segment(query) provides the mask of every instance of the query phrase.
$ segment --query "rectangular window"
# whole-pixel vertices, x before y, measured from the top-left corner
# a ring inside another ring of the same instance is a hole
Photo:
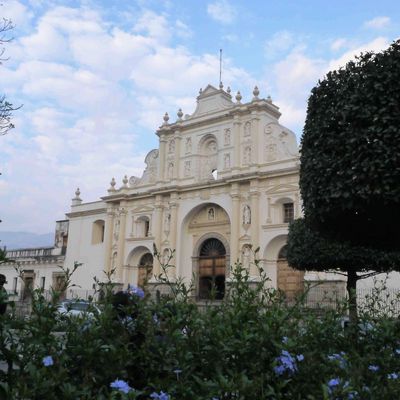
[[[45,277],[41,277],[40,285],[41,289],[43,289],[44,291],[45,287]]]
[[[16,293],[17,293],[17,289],[18,279],[19,278],[15,277],[13,279],[13,292]]]
[[[284,203],[283,206],[283,222],[285,223],[289,223],[293,221],[294,219],[294,204],[292,203]]]

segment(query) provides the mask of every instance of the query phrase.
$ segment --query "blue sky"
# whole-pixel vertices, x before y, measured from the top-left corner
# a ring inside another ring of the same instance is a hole
[[[53,231],[55,219],[62,219],[69,208],[75,190],[79,185],[84,201],[94,201],[105,194],[112,176],[120,183],[124,175],[141,175],[145,154],[158,145],[155,131],[162,121],[163,114],[167,111],[173,122],[179,107],[186,113],[192,113],[199,89],[209,83],[218,85],[219,48],[223,48],[223,83],[235,92],[240,89],[244,101],[249,100],[254,85],[258,85],[262,97],[271,96],[282,112],[281,122],[295,132],[300,139],[305,114],[307,98],[311,89],[324,74],[343,65],[361,51],[382,50],[400,35],[400,7],[397,1],[286,1],[280,2],[227,0],[167,1],[97,1],[5,0],[0,10],[0,16],[12,19],[15,25],[13,42],[6,45],[7,60],[0,68],[0,93],[5,93],[14,104],[23,106],[14,116],[15,129],[0,139],[0,216],[3,221],[0,230],[23,230],[41,233]]]

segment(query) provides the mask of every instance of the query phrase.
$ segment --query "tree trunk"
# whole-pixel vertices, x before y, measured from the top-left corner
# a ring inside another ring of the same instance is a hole
[[[358,277],[356,271],[352,270],[348,270],[347,273],[347,284],[346,286],[348,294],[349,314],[350,324],[352,325],[356,323],[358,318],[357,311],[357,291],[356,293],[357,283]]]

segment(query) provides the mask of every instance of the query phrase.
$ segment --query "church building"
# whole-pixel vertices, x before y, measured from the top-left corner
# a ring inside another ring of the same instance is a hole
[[[270,98],[259,98],[259,89],[255,87],[251,101],[243,103],[240,91],[233,97],[230,89],[218,88],[209,85],[197,96],[197,107],[192,115],[184,115],[180,108],[173,123],[166,112],[162,124],[156,132],[159,139],[159,148],[150,151],[145,158],[146,167],[141,177],[122,177],[120,185],[113,177],[107,192],[98,202],[83,203],[78,189],[68,214],[69,228],[65,265],[71,267],[76,260],[83,264],[76,272],[73,280],[82,287],[91,287],[94,275],[101,280],[105,271],[115,270],[113,281],[125,289],[128,283],[140,286],[147,282],[150,287],[156,283],[154,276],[160,273],[160,262],[169,260],[170,249],[174,249],[168,272],[171,280],[179,276],[189,282],[194,275],[197,299],[207,299],[213,286],[216,290],[216,298],[222,298],[230,278],[230,268],[238,259],[247,268],[253,281],[259,279],[259,273],[253,261],[253,249],[259,247],[258,259],[270,279],[270,285],[283,290],[290,297],[303,288],[304,273],[290,269],[284,256],[289,222],[301,214],[299,190],[299,157],[295,134],[279,123],[280,111]],[[153,244],[158,249],[160,260],[153,259]]]

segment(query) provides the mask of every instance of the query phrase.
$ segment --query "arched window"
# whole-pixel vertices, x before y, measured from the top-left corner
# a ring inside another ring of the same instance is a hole
[[[151,276],[153,268],[153,257],[151,253],[145,253],[140,259],[139,263],[138,282],[138,286],[143,288],[144,287]]]
[[[103,220],[97,220],[93,223],[92,230],[92,244],[96,244],[105,242],[104,241],[105,223],[105,221]]]
[[[221,299],[224,297],[225,289],[226,254],[225,248],[221,241],[214,238],[206,240],[200,248],[199,261],[199,299],[208,299],[212,297],[216,299]]]

